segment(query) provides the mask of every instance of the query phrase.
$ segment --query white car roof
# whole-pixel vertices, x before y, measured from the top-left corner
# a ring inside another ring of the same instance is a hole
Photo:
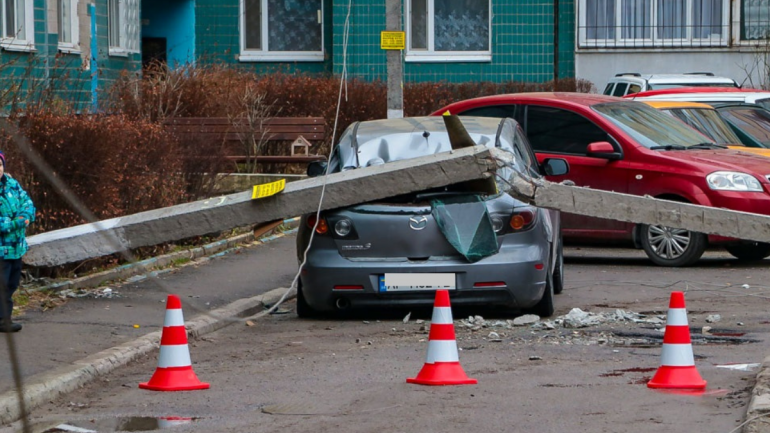
[[[725,84],[730,84],[731,86],[735,84],[735,80],[725,77],[714,76],[703,74],[642,74],[639,76],[629,74],[616,76],[610,81],[626,80],[636,78],[636,79],[645,80],[651,84],[671,84],[694,83]]]
[[[687,93],[668,93],[641,97],[627,98],[641,101],[648,100],[661,100],[697,102],[733,102],[756,103],[761,100],[770,99],[770,91],[766,92],[709,92]]]

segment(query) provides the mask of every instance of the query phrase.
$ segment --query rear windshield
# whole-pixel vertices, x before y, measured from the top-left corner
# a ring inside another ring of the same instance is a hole
[[[762,109],[749,107],[738,107],[720,110],[720,114],[743,132],[770,148],[770,111]]]
[[[719,144],[730,145],[742,145],[740,139],[715,110],[703,108],[675,108],[673,109],[661,110],[677,118],[686,124],[702,133]]]
[[[630,102],[613,102],[594,105],[592,109],[596,111],[616,125],[642,145],[649,148],[657,146],[675,145],[688,146],[713,142],[710,139],[679,121],[643,103],[628,101]]]

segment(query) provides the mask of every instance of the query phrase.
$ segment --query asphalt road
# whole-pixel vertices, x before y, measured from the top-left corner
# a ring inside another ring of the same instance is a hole
[[[770,261],[744,267],[720,252],[712,252],[695,268],[667,269],[651,266],[640,251],[567,248],[566,290],[556,298],[557,316],[576,308],[592,312],[634,311],[652,317],[665,315],[671,290],[685,290],[698,370],[709,383],[706,393],[691,395],[649,390],[645,385],[659,364],[661,332],[648,323],[617,322],[576,329],[557,326],[552,330],[490,325],[499,318],[486,317],[488,326],[474,330],[456,323],[460,360],[468,375],[479,380],[478,386],[428,387],[405,384],[405,378],[415,376],[425,360],[427,329],[416,312],[405,324],[401,317],[375,316],[346,320],[301,321],[294,316],[292,300],[276,313],[248,324],[240,322],[191,342],[190,351],[197,377],[212,384],[206,391],[160,393],[137,389],[137,383],[147,381],[158,365],[155,353],[33,411],[31,418],[39,430],[62,423],[99,431],[129,430],[131,423],[161,427],[160,417],[182,417],[178,431],[237,432],[312,431],[321,433],[341,431],[538,431],[729,432],[741,424],[756,372],[722,368],[727,364],[758,363],[766,356],[770,319],[767,312]],[[27,376],[162,327],[163,303],[168,290],[181,295],[186,318],[244,297],[289,284],[295,267],[292,236],[196,267],[190,266],[162,277],[162,287],[151,282],[113,287],[120,297],[76,300],[52,311],[28,313],[18,340]],[[707,324],[707,316],[719,313],[721,321]],[[699,332],[703,326],[712,326],[709,337]]]

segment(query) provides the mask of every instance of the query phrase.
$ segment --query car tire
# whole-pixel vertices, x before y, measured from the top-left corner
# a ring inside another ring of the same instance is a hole
[[[561,294],[564,288],[564,266],[563,249],[563,245],[561,239],[558,240],[559,243],[556,252],[555,265],[553,273],[553,290],[554,294]]]
[[[299,318],[311,318],[318,317],[318,312],[308,305],[304,296],[302,284],[299,278],[297,284],[296,307],[296,313]]]
[[[676,267],[690,266],[696,263],[704,253],[708,243],[707,235],[682,229],[674,229],[663,226],[641,224],[641,243],[644,250],[651,261],[659,266]]]
[[[539,302],[532,308],[532,313],[536,314],[541,317],[548,317],[552,316],[555,310],[554,301],[554,282],[553,274],[549,271],[543,296]]]
[[[731,246],[727,246],[726,250],[737,259],[741,261],[758,261],[770,256],[770,243],[752,242]]]

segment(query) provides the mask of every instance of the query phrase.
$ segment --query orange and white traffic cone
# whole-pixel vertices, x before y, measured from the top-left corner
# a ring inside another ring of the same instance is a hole
[[[162,332],[158,366],[150,381],[139,384],[139,388],[160,391],[176,391],[208,389],[211,385],[199,381],[192,368],[188,345],[187,332],[184,325],[184,320],[179,297],[175,295],[168,295],[164,323]]]
[[[448,290],[437,290],[434,304],[434,308],[431,323],[426,361],[423,367],[416,377],[406,379],[407,383],[427,385],[453,385],[476,384],[478,380],[469,378],[460,366]]]
[[[704,389],[707,382],[702,379],[695,366],[685,303],[683,292],[672,292],[667,317],[667,323],[664,336],[661,360],[661,365],[654,376],[646,385],[650,388],[675,389]]]

